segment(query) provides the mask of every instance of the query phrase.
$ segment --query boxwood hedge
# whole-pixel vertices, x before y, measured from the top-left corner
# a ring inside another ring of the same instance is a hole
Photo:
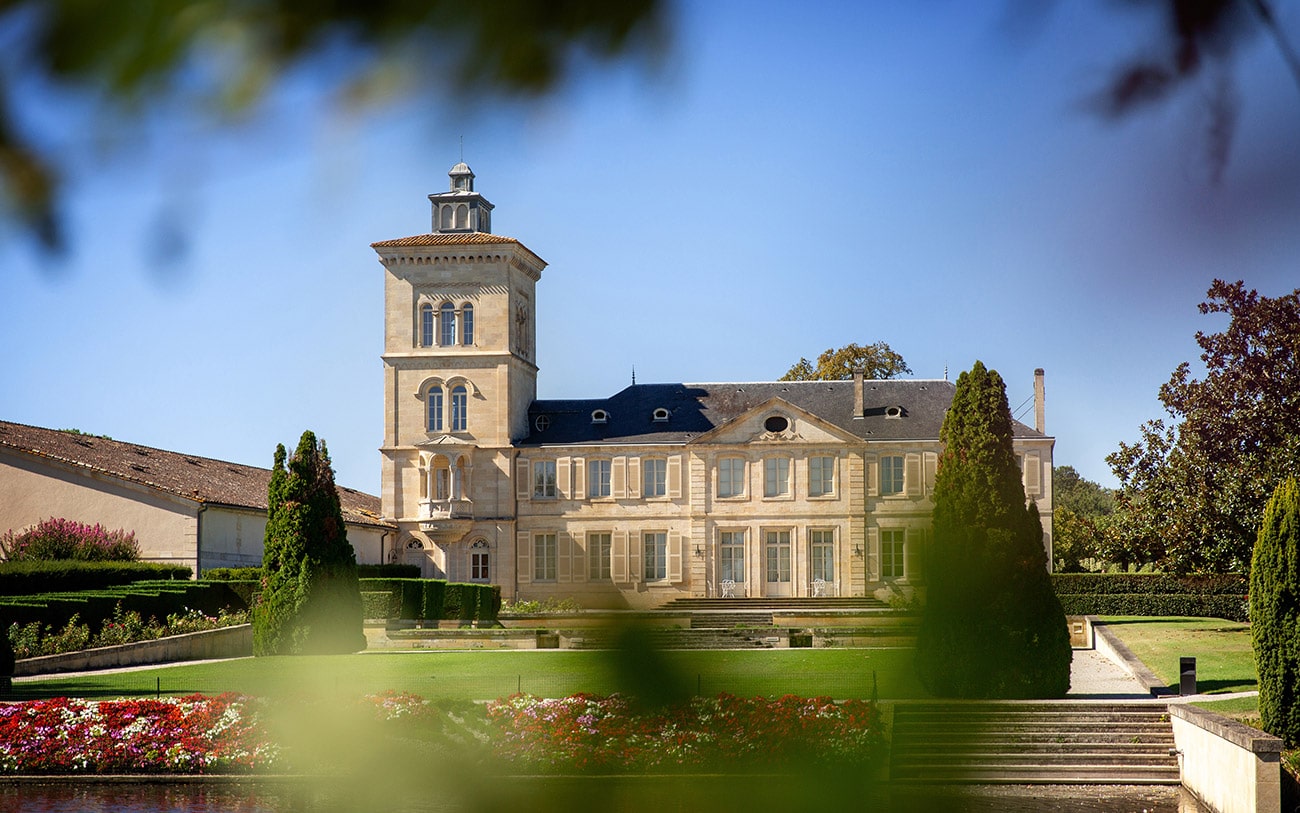
[[[1213,617],[1246,622],[1248,613],[1247,595],[1248,589],[1247,577],[1242,574],[1203,574],[1191,575],[1118,573],[1114,574],[1052,574],[1053,585],[1067,615],[1128,615]]]

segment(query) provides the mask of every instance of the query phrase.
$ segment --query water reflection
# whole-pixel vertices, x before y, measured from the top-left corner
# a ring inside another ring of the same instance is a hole
[[[901,813],[948,811],[971,813],[1014,813],[1045,811],[1049,813],[1209,813],[1188,794],[1177,787],[1045,786],[990,786],[974,788],[921,787],[905,788],[859,787],[851,800],[838,790],[770,777],[629,777],[579,778],[554,777],[509,779],[471,788],[430,788],[424,793],[392,798],[378,788],[316,780],[245,779],[236,781],[125,780],[105,781],[60,780],[0,784],[0,811],[20,813],[345,813],[380,810],[390,813],[479,813],[483,811],[651,811],[680,810],[743,811],[821,809],[828,803],[848,809]]]

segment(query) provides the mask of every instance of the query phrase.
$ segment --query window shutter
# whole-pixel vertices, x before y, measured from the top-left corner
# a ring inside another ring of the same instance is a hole
[[[937,468],[937,453],[931,452],[924,452],[923,457],[924,485],[925,494],[929,495],[933,493],[935,483]]]
[[[675,531],[669,531],[667,539],[667,574],[670,582],[679,583],[683,581],[682,573],[683,569],[682,562],[682,535]]]
[[[527,532],[520,531],[516,533],[517,557],[517,581],[522,584],[531,583],[532,578],[531,565],[531,540]]]
[[[1034,497],[1041,495],[1041,465],[1039,453],[1026,453],[1024,457],[1024,483],[1027,496]]]
[[[629,564],[630,578],[632,582],[642,582],[644,577],[643,558],[644,539],[638,534],[633,533],[629,535],[628,547],[629,551]]]
[[[587,573],[585,549],[585,538],[580,535],[573,535],[570,540],[571,548],[572,570],[572,580],[575,582],[585,582],[587,579]]]
[[[525,501],[530,498],[532,488],[530,460],[524,458],[518,458],[516,461],[516,492],[518,500]]]
[[[557,582],[563,583],[572,582],[571,564],[572,536],[567,532],[558,532],[556,543],[557,547],[556,556],[556,561]]]
[[[572,472],[571,459],[567,457],[560,457],[557,461],[557,496],[562,499],[569,499],[571,494],[571,482]]]
[[[866,486],[866,492],[869,497],[879,497],[879,464],[877,456],[868,454],[865,458]]]
[[[682,496],[682,468],[680,456],[670,456],[667,461],[667,486],[668,496],[673,499],[680,499]]]
[[[904,464],[904,472],[905,494],[910,497],[919,497],[922,493],[922,476],[921,455],[917,453],[910,453],[905,455]]]
[[[880,580],[880,553],[879,530],[873,526],[867,529],[867,550],[866,554],[867,566],[867,572],[866,577],[868,582],[876,582]]]
[[[619,456],[613,458],[611,465],[611,488],[612,496],[616,499],[626,499],[628,495],[626,485],[626,457]]]
[[[586,459],[581,458],[573,458],[573,488],[572,499],[578,500],[587,498],[588,494],[586,485],[587,465]]]
[[[923,529],[908,528],[906,532],[905,541],[905,576],[910,583],[918,583],[924,579],[923,566],[925,533]]]
[[[641,458],[634,456],[627,459],[627,497],[634,499],[642,496],[642,475]]]
[[[627,583],[629,579],[629,567],[628,532],[623,530],[615,530],[612,535],[611,542],[612,546],[611,557],[611,576],[613,581],[617,583]]]

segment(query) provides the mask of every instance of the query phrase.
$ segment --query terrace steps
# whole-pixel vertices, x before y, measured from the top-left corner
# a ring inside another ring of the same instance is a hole
[[[1149,703],[1010,702],[941,702],[899,703],[895,708],[891,755],[891,777],[898,782],[932,782],[1008,784],[1179,784],[1180,777],[1171,724],[1166,705]]]

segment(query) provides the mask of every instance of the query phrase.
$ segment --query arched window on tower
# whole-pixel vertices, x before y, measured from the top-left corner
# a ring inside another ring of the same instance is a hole
[[[448,230],[452,228],[453,211],[451,205],[444,205],[440,207],[440,228],[443,230]]]
[[[456,342],[456,323],[455,306],[450,302],[444,302],[440,307],[439,313],[440,327],[440,345],[445,346],[453,346]]]
[[[455,215],[455,229],[468,229],[469,225],[469,210],[467,204],[460,204],[456,206]]]
[[[420,306],[419,313],[419,345],[425,347],[429,347],[433,345],[434,341],[434,310],[432,304],[425,303]]]
[[[467,388],[463,385],[458,385],[451,389],[451,423],[450,432],[462,432],[467,431]]]
[[[426,419],[427,431],[432,432],[442,431],[443,425],[443,388],[438,385],[433,385],[426,391]]]
[[[471,346],[474,342],[474,310],[472,304],[467,302],[463,304],[461,317],[462,327],[462,343],[466,346]]]
[[[470,560],[470,581],[485,582],[490,581],[490,553],[488,543],[484,540],[480,539],[471,544],[469,556]]]

